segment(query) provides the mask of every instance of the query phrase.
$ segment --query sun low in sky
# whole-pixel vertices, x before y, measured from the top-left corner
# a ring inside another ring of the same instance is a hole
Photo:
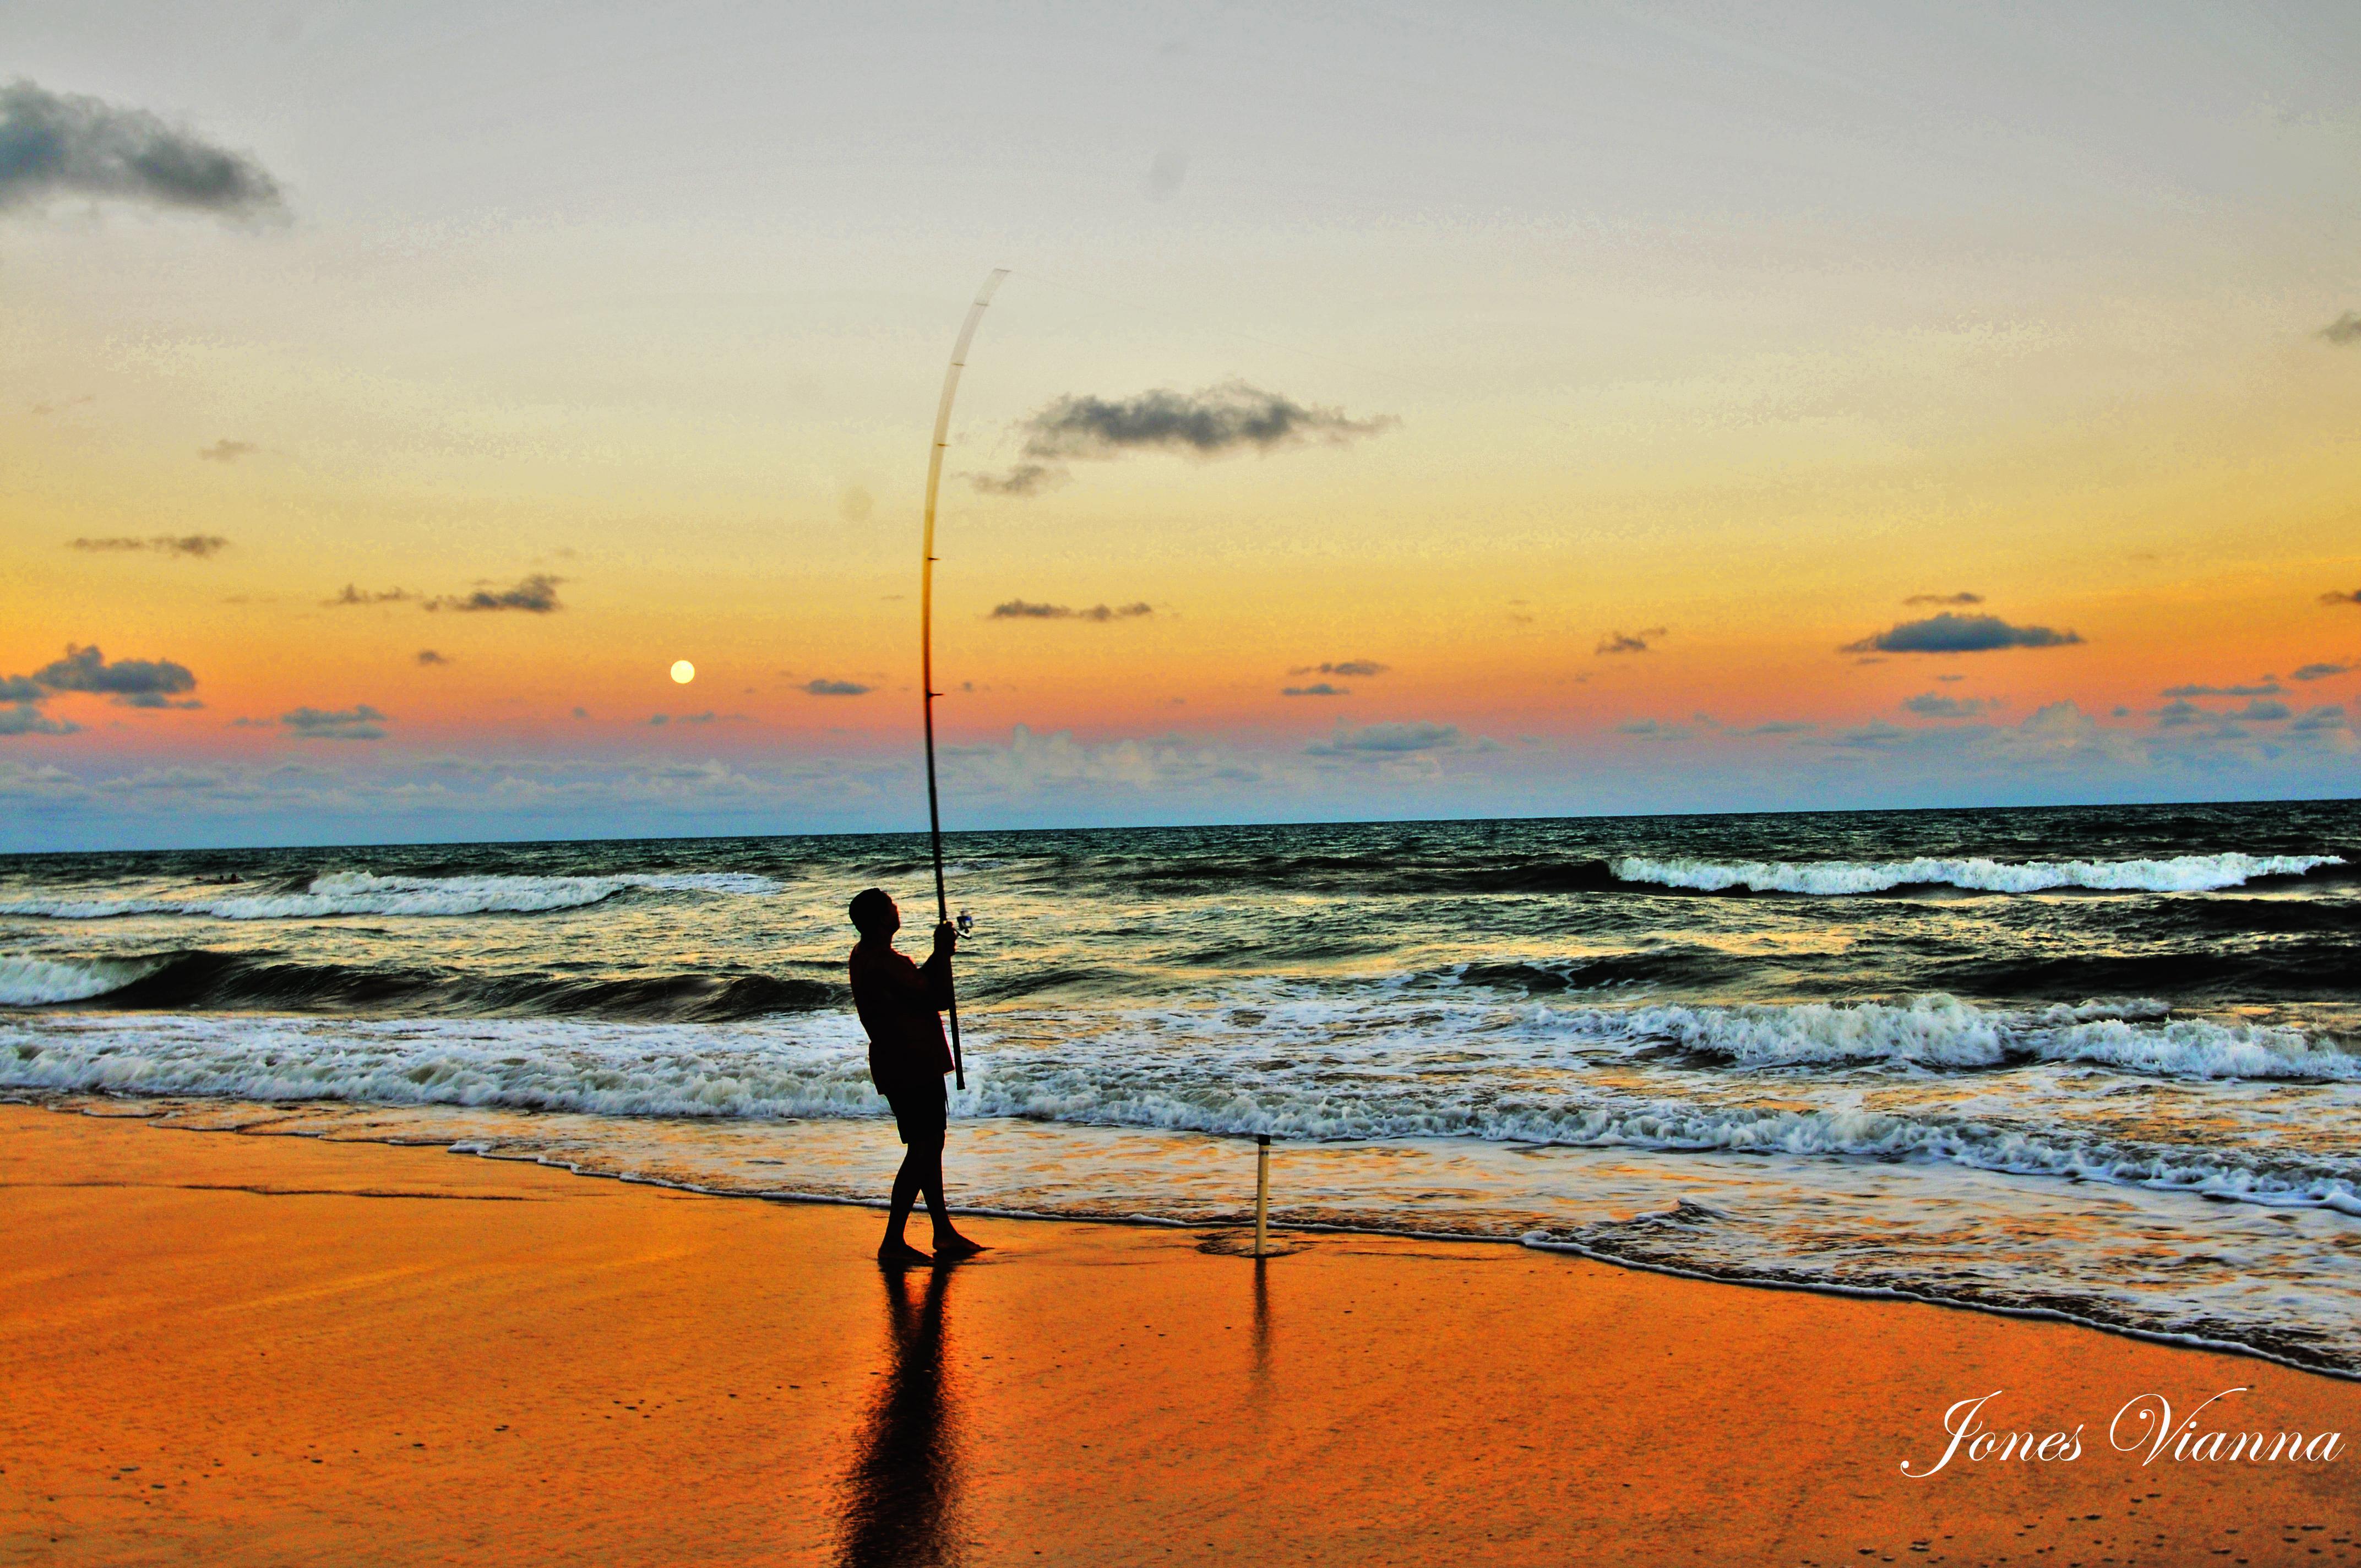
[[[235,4],[164,13],[102,1],[15,18],[0,128],[0,847],[859,829],[919,826],[917,512],[950,341],[987,269],[1011,269],[971,350],[946,456],[935,632],[947,827],[2349,795],[2361,775],[2361,12],[2319,5],[2245,13],[2101,4],[2013,12],[1797,4],[1719,13],[1496,5],[1397,14],[1298,6],[645,9],[441,5],[306,13]],[[684,624],[700,648],[656,676]]]

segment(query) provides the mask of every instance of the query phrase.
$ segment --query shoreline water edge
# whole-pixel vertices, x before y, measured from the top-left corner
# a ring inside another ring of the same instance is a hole
[[[1240,1212],[1238,1135],[1282,1139],[1274,1217],[1294,1227],[1505,1241],[1678,1275],[2045,1316],[2354,1377],[2361,1364],[2361,1165],[2345,1133],[2360,1105],[2361,806],[2330,805],[955,835],[954,897],[980,924],[961,960],[972,1088],[954,1101],[958,1200],[973,1212],[1201,1225]],[[16,1099],[345,1137],[430,1143],[719,1193],[869,1201],[892,1164],[840,980],[844,891],[914,876],[913,839],[873,838],[15,857],[0,861],[0,1092]]]

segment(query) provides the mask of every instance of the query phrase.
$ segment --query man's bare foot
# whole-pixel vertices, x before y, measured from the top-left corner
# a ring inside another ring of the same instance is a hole
[[[891,1266],[925,1266],[933,1263],[936,1259],[928,1253],[909,1245],[906,1241],[895,1240],[882,1243],[875,1256],[880,1263]]]
[[[974,1255],[989,1249],[983,1245],[954,1232],[935,1238],[934,1246],[934,1257],[936,1261],[950,1261]]]

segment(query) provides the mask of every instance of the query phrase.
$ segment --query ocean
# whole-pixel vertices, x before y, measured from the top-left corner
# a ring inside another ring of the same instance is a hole
[[[947,839],[952,904],[976,921],[959,963],[967,1072],[947,1157],[955,1202],[983,1211],[1223,1228],[1250,1212],[1256,1132],[1273,1135],[1273,1218],[1288,1225],[1475,1237],[1765,1286],[1890,1294],[2072,1320],[2361,1376],[2361,803],[2327,803],[974,833]],[[17,856],[0,859],[0,1096],[102,1114],[162,1115],[192,1126],[419,1143],[723,1193],[876,1201],[899,1156],[844,983],[849,896],[873,883],[896,895],[922,956],[933,903],[922,835]]]

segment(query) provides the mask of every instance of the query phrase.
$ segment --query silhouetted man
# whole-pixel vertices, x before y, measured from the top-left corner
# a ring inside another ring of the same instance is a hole
[[[850,970],[856,1008],[869,1038],[872,1080],[892,1107],[906,1152],[893,1186],[888,1226],[877,1255],[884,1264],[923,1264],[968,1256],[985,1249],[958,1233],[951,1223],[942,1192],[941,1156],[947,1127],[947,1097],[942,1079],[954,1068],[939,1014],[952,1003],[950,959],[958,938],[949,922],[935,927],[933,954],[923,968],[893,948],[893,938],[902,926],[897,906],[882,890],[871,888],[852,899],[849,914],[861,937],[851,955]],[[923,1190],[933,1223],[933,1256],[908,1245],[903,1233],[915,1199]]]

